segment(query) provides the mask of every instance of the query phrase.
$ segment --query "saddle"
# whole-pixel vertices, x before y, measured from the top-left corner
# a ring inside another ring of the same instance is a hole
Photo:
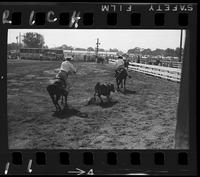
[[[124,67],[120,67],[116,69],[116,73],[119,74],[124,70]]]
[[[127,70],[122,66],[118,67],[115,71],[116,72],[115,75],[116,78],[120,78],[118,77],[120,76],[122,72],[126,72],[127,74]]]
[[[66,83],[64,79],[59,77],[57,77],[56,76],[55,81],[54,83],[58,85],[63,89],[66,89]]]

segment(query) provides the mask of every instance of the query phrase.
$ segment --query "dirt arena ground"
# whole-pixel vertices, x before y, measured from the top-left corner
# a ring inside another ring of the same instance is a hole
[[[74,76],[70,76],[71,90],[68,99],[70,108],[69,112],[60,116],[54,116],[55,108],[46,90],[49,80],[53,78],[57,72],[55,69],[59,68],[61,62],[49,61],[29,61],[23,60],[21,61],[13,60],[8,62],[8,96],[7,94],[8,114],[9,148],[14,149],[171,149],[174,145],[174,140],[176,120],[176,113],[179,95],[179,83],[174,82],[142,74],[134,71],[130,71],[131,79],[127,79],[127,90],[125,94],[118,92],[112,93],[112,103],[99,104],[98,100],[96,104],[87,105],[88,100],[94,95],[94,87],[97,82],[108,82],[115,83],[113,76],[115,67],[111,64],[104,64],[77,62],[73,64],[78,68],[78,73]],[[105,103],[107,98],[104,98]]]

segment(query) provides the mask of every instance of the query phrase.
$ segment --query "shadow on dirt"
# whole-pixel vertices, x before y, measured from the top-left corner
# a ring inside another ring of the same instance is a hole
[[[110,100],[111,101],[105,100],[101,103],[100,101],[99,103],[100,100],[93,98],[92,98],[87,102],[88,103],[84,106],[95,105],[99,106],[103,108],[108,108],[114,106],[117,102],[118,104],[118,101]]]
[[[59,112],[54,112],[52,116],[60,118],[68,118],[72,116],[76,116],[84,118],[87,118],[88,116],[88,114],[86,113],[81,112],[78,110],[72,107],[67,107],[69,108],[66,108],[63,110]]]
[[[117,101],[111,101],[107,102],[99,103],[98,105],[102,107],[103,108],[108,108],[113,106],[119,102]]]
[[[131,94],[136,94],[136,91],[126,89],[125,91],[122,90],[118,91],[123,94],[128,94],[126,95]]]

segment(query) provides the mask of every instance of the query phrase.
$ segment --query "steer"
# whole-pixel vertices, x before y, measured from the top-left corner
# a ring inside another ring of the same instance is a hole
[[[102,104],[103,102],[103,101],[101,97],[101,95],[106,96],[109,102],[110,98],[110,94],[111,92],[115,92],[114,85],[115,84],[101,84],[98,82],[95,87],[94,99],[95,98],[96,100],[96,96],[97,94],[100,99]]]

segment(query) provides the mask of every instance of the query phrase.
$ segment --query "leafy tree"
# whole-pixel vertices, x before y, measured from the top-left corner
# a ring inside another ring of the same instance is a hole
[[[118,49],[114,48],[115,49],[109,49],[110,52],[118,52]]]
[[[75,48],[75,50],[80,51],[86,51],[86,49],[84,48]]]
[[[152,55],[156,56],[160,55],[164,56],[165,54],[165,50],[161,49],[157,49],[159,48],[156,49],[152,51]]]
[[[158,49],[152,50],[148,48],[146,49],[141,49],[140,47],[136,47],[132,49],[130,49],[126,52],[129,54],[142,55],[159,56],[158,55],[164,56],[179,57],[180,53],[180,48],[178,47],[175,49],[167,48],[166,50],[157,48]],[[183,48],[182,50],[182,56],[183,54]]]
[[[48,46],[46,45],[43,47],[46,49],[48,49]]]
[[[41,35],[42,34],[29,32],[25,34],[24,37],[23,42],[25,46],[25,47],[30,48],[43,48],[45,43],[44,41],[44,37]]]
[[[123,54],[123,52],[122,51],[119,51],[118,50],[117,55],[122,56]]]
[[[141,54],[141,49],[142,48],[136,47],[132,49],[130,49],[129,48],[128,53]]]
[[[175,50],[175,56],[178,57],[180,56],[180,48],[178,46]],[[182,47],[182,53],[181,51],[182,55],[183,56],[184,51]]]
[[[94,48],[90,47],[89,48],[88,46],[87,51],[94,51]]]
[[[167,48],[165,51],[165,56],[175,56],[175,50],[173,49]]]
[[[147,48],[149,49],[145,49],[141,52],[142,54],[143,55],[151,55],[152,53],[151,49]]]
[[[73,47],[72,46],[68,46],[65,44],[61,45],[63,46],[57,47],[57,49],[68,50],[73,50]]]
[[[178,57],[179,57],[180,53],[180,48],[178,46],[175,50],[175,56]]]
[[[99,47],[98,51],[102,52],[106,51],[104,49],[100,48]]]
[[[68,46],[66,50],[74,50],[74,48],[72,46]]]
[[[23,45],[21,43],[20,45],[16,43],[11,43],[7,45],[7,50],[9,51],[14,50],[18,50],[18,49],[23,47]]]

